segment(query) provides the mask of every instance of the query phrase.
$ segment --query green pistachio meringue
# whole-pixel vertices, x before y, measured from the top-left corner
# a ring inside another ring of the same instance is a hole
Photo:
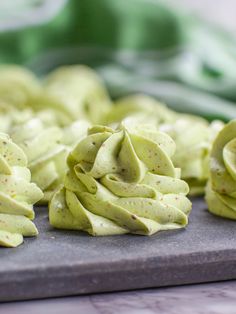
[[[9,130],[16,124],[22,123],[35,116],[36,116],[43,120],[47,125],[65,125],[65,119],[68,124],[71,120],[65,118],[64,114],[48,108],[38,108],[38,112],[34,112],[36,104],[44,93],[41,83],[34,75],[33,73],[26,69],[26,68],[14,65],[2,65],[0,68],[0,129],[1,132],[9,133]]]
[[[49,74],[46,78],[44,86],[44,92],[34,104],[36,110],[46,108],[44,107],[51,108],[58,114],[60,113],[64,120],[62,121],[63,125],[68,125],[69,123],[78,119],[85,119],[90,121],[93,123],[99,123],[103,122],[104,117],[110,108],[111,102],[107,92],[102,82],[95,72],[88,67],[80,65],[75,65],[73,66],[64,66],[58,68]]]
[[[167,133],[174,139],[177,147],[175,155],[173,157],[173,161],[176,167],[181,168],[182,178],[188,182],[190,187],[190,195],[196,195],[203,194],[207,179],[209,178],[209,154],[213,140],[219,130],[223,127],[223,123],[219,121],[210,124],[204,119],[197,116],[178,113],[166,107],[158,102],[153,98],[140,94],[122,98],[116,101],[115,106],[111,109],[106,118],[107,124],[116,126],[119,122],[123,121],[128,129],[138,129],[143,126],[146,128],[158,129]]]
[[[93,70],[88,67],[80,65],[70,66],[66,66],[58,68],[47,76],[43,85],[27,68],[14,65],[5,65],[0,67],[0,112],[3,103],[9,108],[16,108],[21,110],[26,108],[30,108],[35,112],[48,111],[56,122],[56,124],[62,127],[67,126],[77,119],[85,119],[95,123],[103,123],[104,118],[111,106],[111,101],[102,81]],[[45,114],[41,115],[44,119]],[[0,130],[4,130],[2,127]]]
[[[66,229],[83,230],[92,235],[110,235],[130,233],[150,235],[162,230],[178,229],[186,226],[188,222],[188,215],[191,209],[191,203],[186,196],[189,190],[187,183],[179,178],[180,174],[180,169],[175,168],[171,160],[175,150],[175,143],[167,134],[149,129],[130,130],[123,123],[118,130],[103,126],[95,126],[90,129],[87,136],[79,142],[69,155],[67,161],[69,170],[65,178],[64,184],[54,195],[49,204],[49,217],[51,225],[57,228]]]
[[[25,68],[19,66],[13,65],[2,65],[0,68],[0,100],[8,104],[8,106],[12,106],[16,108],[22,109],[28,107],[30,107],[41,91],[41,86],[35,75]]]
[[[23,236],[34,236],[38,234],[37,228],[31,220],[34,218],[33,204],[39,201],[43,196],[42,192],[35,183],[30,183],[31,177],[30,171],[27,167],[27,158],[22,149],[12,142],[8,135],[0,132],[0,246],[13,247],[20,245],[23,241]]]
[[[203,194],[206,183],[209,177],[209,155],[213,139],[223,126],[223,123],[219,121],[215,121],[210,124],[205,120],[197,116],[185,115],[179,115],[179,117],[173,124],[164,124],[160,126],[160,130],[168,133],[172,137],[176,144],[176,152],[173,158],[174,166],[181,168],[182,178],[187,181],[190,187],[190,195],[196,195]]]
[[[111,124],[118,123],[127,117],[136,114],[142,114],[147,115],[150,119],[152,116],[152,121],[159,125],[160,123],[173,121],[175,118],[175,112],[171,110],[164,105],[153,98],[146,95],[140,94],[136,94],[118,99],[108,113],[105,120],[107,125]]]
[[[213,144],[211,153],[210,158],[210,179],[207,186],[206,191],[206,200],[208,205],[209,211],[216,215],[232,219],[236,219],[236,148],[236,120],[232,120],[220,131],[215,140]]]
[[[11,135],[13,140],[22,148],[26,155],[29,163],[28,165],[32,175],[32,181],[36,183],[44,192],[44,197],[40,202],[47,203],[53,192],[63,180],[65,174],[67,170],[66,163],[66,158],[70,149],[61,143],[63,135],[62,130],[56,126],[47,128],[39,118],[33,118],[23,124],[20,124],[12,129]]]

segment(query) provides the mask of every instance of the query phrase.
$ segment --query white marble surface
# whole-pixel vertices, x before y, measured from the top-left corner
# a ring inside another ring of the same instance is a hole
[[[123,314],[236,314],[236,281],[229,281],[226,282],[185,286],[155,289],[149,289],[137,291],[103,294],[63,298],[59,298],[43,300],[22,302],[4,303],[0,304],[0,314],[63,314],[75,314],[79,313],[84,314],[112,314],[116,313]]]

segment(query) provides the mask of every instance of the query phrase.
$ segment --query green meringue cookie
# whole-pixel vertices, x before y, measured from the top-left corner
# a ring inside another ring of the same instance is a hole
[[[38,234],[37,228],[31,220],[34,218],[33,204],[39,201],[43,196],[42,192],[35,183],[30,183],[31,177],[30,171],[27,167],[27,158],[22,149],[12,142],[9,136],[3,133],[0,133],[0,246],[13,247],[20,245],[23,241],[23,236],[34,236]]]
[[[3,103],[9,108],[21,109],[31,108],[37,116],[48,119],[50,115],[49,121],[56,121],[56,124],[62,127],[67,126],[77,119],[85,119],[95,123],[103,123],[104,118],[111,105],[111,101],[102,81],[93,70],[88,67],[82,65],[66,66],[58,68],[47,76],[43,84],[26,68],[14,65],[2,65],[0,68],[0,112]]]
[[[11,132],[12,139],[22,148],[26,155],[29,163],[28,166],[32,174],[32,181],[36,183],[44,192],[44,197],[41,201],[41,203],[47,203],[49,200],[53,192],[63,180],[65,174],[67,170],[66,163],[66,158],[70,149],[61,143],[62,141],[63,134],[61,129],[55,126],[50,127],[46,127],[39,118],[33,118],[24,123],[14,127]]]
[[[38,112],[34,112],[35,108],[35,105],[45,92],[42,87],[41,83],[32,72],[23,67],[12,65],[0,65],[0,131],[8,133],[11,128],[16,124],[24,122],[35,116],[39,117],[41,119],[48,125],[63,125],[70,122],[70,120],[65,118],[64,114],[48,108],[39,108]]]
[[[220,131],[215,140],[213,144],[211,153],[210,158],[210,179],[207,186],[206,191],[206,199],[208,206],[210,212],[216,215],[236,220],[236,158],[235,160],[236,152],[236,120],[232,120]]]
[[[155,129],[168,133],[174,140],[176,144],[176,151],[172,159],[176,167],[181,168],[181,177],[188,182],[190,189],[190,195],[196,195],[203,194],[205,188],[206,182],[209,177],[209,154],[213,140],[216,135],[223,126],[223,122],[215,121],[211,124],[203,118],[197,116],[178,113],[168,108],[164,105],[158,102],[154,98],[141,94],[137,94],[118,99],[113,107],[108,114],[106,120],[109,125],[115,126],[122,122],[130,130],[137,130],[141,128],[156,130]]]
[[[0,65],[0,102],[3,101],[9,105],[7,106],[12,106],[16,108],[22,109],[27,107],[31,107],[32,104],[41,92],[41,86],[39,82],[32,72],[23,67],[15,65]]]
[[[117,130],[103,126],[95,126],[90,129],[87,136],[78,143],[69,155],[67,161],[69,170],[65,178],[64,184],[54,195],[49,204],[49,216],[50,222],[54,227],[62,229],[83,230],[94,236],[110,235],[130,233],[150,235],[162,230],[178,229],[186,226],[188,222],[188,215],[191,209],[191,203],[186,196],[189,190],[188,184],[179,178],[180,171],[174,167],[171,158],[175,150],[175,143],[167,134],[152,130],[129,130],[124,123]]]
[[[34,106],[35,110],[47,108],[53,109],[56,113],[61,115],[63,125],[67,125],[73,121],[80,119],[85,119],[90,121],[93,123],[102,123],[104,118],[111,105],[111,101],[105,88],[101,80],[93,70],[88,67],[81,65],[74,65],[72,66],[65,66],[57,68],[46,77],[44,87],[44,94],[43,92],[35,103],[34,101]]]
[[[215,121],[210,124],[205,120],[199,117],[195,116],[181,114],[174,123],[164,124],[160,126],[160,130],[161,130],[169,134],[174,140],[176,144],[176,152],[173,158],[174,166],[181,168],[182,178],[187,181],[190,187],[190,195],[196,195],[203,194],[206,183],[209,177],[209,155],[212,143],[217,134],[223,126],[222,121]]]

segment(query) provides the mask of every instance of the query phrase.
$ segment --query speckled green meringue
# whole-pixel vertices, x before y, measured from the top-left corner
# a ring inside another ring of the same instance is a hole
[[[181,168],[181,172],[182,178],[188,182],[190,186],[190,194],[194,195],[203,194],[206,182],[208,178],[209,172],[208,159],[211,139],[211,128],[206,120],[196,116],[181,114],[174,111],[166,107],[164,104],[160,103],[153,98],[142,94],[136,94],[130,96],[124,97],[116,101],[114,106],[108,114],[106,120],[108,125],[115,126],[121,121],[126,124],[127,127],[138,128],[141,126],[145,126],[145,128],[155,128],[168,133],[173,138],[176,143],[177,148],[173,158],[174,166]]]
[[[27,156],[29,163],[29,167],[32,173],[32,181],[36,183],[44,192],[44,198],[39,202],[44,203],[48,203],[55,189],[62,183],[68,168],[67,167],[66,159],[68,154],[76,143],[78,141],[87,135],[87,131],[90,125],[87,121],[84,120],[76,121],[70,125],[63,129],[56,126],[47,126],[44,120],[35,117],[30,119],[22,124],[15,126],[11,131],[12,138],[23,150]]]
[[[165,133],[145,129],[129,130],[123,124],[116,130],[103,126],[95,126],[90,129],[87,136],[76,145],[69,155],[67,161],[69,169],[64,184],[54,195],[49,204],[49,216],[50,222],[54,227],[62,229],[83,230],[94,236],[111,235],[130,233],[145,235],[151,235],[162,230],[178,229],[186,226],[188,222],[188,215],[191,209],[191,203],[186,196],[189,190],[187,183],[180,179],[180,169],[176,169],[171,160],[175,150],[175,142]]]
[[[39,98],[34,104],[34,108],[37,110],[47,107],[52,109],[61,114],[64,120],[64,125],[68,125],[69,123],[78,119],[85,119],[93,123],[102,123],[105,116],[111,105],[111,101],[103,83],[95,71],[86,66],[80,65],[74,65],[70,66],[63,66],[56,69],[50,73],[48,75],[45,79],[43,87],[44,91]]]
[[[11,140],[9,136],[3,133],[0,133],[0,246],[13,247],[20,245],[23,241],[23,236],[36,236],[38,232],[36,227],[32,221],[34,217],[33,205],[40,200],[43,196],[42,192],[35,183],[31,183],[31,176],[30,171],[27,167],[27,158],[23,151]]]
[[[180,114],[174,123],[162,124],[159,129],[167,133],[172,137],[176,144],[176,151],[173,157],[174,166],[181,168],[181,178],[187,181],[190,187],[190,195],[197,195],[204,194],[205,185],[209,177],[209,155],[213,140],[223,126],[223,122],[219,121],[214,121],[210,124],[204,119],[196,116]]]
[[[171,110],[162,103],[159,102],[155,99],[149,96],[142,94],[133,94],[135,95],[126,96],[121,98],[116,101],[107,114],[105,121],[107,125],[113,125],[118,124],[124,119],[129,116],[140,114],[147,116],[147,119],[152,119],[152,123],[158,125],[161,123],[174,121],[176,116],[175,112]]]
[[[220,131],[215,140],[213,144],[212,149],[210,156],[210,179],[207,186],[206,191],[206,196],[205,196],[208,206],[210,212],[216,215],[232,219],[236,219],[236,150],[236,120],[232,120],[232,121],[225,125],[225,127]]]
[[[107,119],[111,124],[117,125],[117,122],[121,119],[128,129],[139,129],[143,127],[150,129],[163,131],[169,134],[174,140],[176,144],[176,151],[172,159],[176,167],[181,168],[181,177],[190,184],[190,195],[195,195],[204,194],[206,182],[209,177],[209,153],[214,138],[223,126],[222,121],[213,121],[211,124],[203,118],[197,116],[178,113],[171,110],[150,97],[143,95],[133,95],[118,100],[113,111],[112,109]]]
[[[39,118],[33,118],[24,123],[14,127],[11,132],[11,136],[14,142],[18,144],[22,148],[26,155],[29,163],[28,166],[32,174],[32,181],[36,183],[44,192],[44,197],[40,202],[47,203],[53,192],[62,181],[66,171],[66,158],[69,151],[67,147],[61,143],[63,135],[62,130],[55,126],[47,128]]]

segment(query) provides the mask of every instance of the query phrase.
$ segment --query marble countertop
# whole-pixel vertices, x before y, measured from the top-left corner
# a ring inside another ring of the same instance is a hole
[[[236,281],[227,281],[225,282],[173,287],[116,293],[101,294],[75,297],[59,298],[21,302],[2,303],[0,306],[0,314],[23,314],[27,313],[42,314],[73,314],[77,313],[86,314],[112,314],[116,313],[123,314],[211,314],[236,314]]]

